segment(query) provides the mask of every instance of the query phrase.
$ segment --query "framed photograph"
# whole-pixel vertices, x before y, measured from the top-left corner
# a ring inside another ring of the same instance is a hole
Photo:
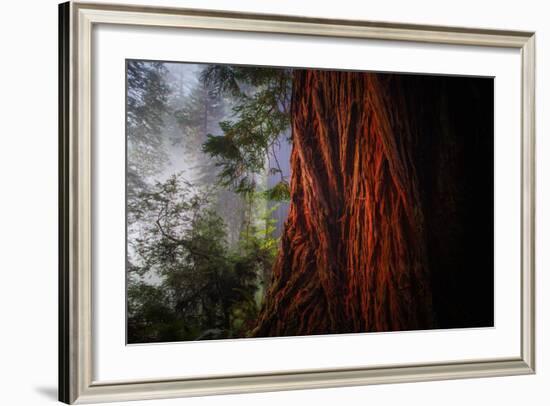
[[[534,331],[534,136],[534,33],[361,21],[331,20],[228,12],[68,2],[59,6],[60,250],[59,398],[66,404],[527,374],[535,372]]]

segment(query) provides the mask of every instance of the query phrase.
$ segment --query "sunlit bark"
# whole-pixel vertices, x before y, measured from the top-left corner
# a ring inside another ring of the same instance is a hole
[[[419,133],[410,104],[403,95],[399,76],[333,71],[295,70],[293,79],[292,104],[291,204],[282,239],[280,252],[273,270],[273,278],[253,336],[266,336],[399,330],[433,327],[432,301],[426,246],[425,219],[419,194],[418,177],[413,154],[417,151]]]

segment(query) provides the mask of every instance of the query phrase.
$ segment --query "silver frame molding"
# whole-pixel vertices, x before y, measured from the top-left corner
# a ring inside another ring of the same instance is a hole
[[[359,21],[321,19],[202,10],[97,4],[70,2],[59,5],[59,334],[59,400],[69,404],[299,389],[481,377],[533,374],[535,369],[535,34],[531,32],[506,31]],[[91,36],[94,24],[115,24],[306,35],[423,42],[430,43],[515,48],[521,51],[522,162],[521,167],[521,354],[517,359],[467,360],[451,363],[402,365],[348,369],[337,369],[201,378],[119,382],[93,382],[92,324],[91,209]]]

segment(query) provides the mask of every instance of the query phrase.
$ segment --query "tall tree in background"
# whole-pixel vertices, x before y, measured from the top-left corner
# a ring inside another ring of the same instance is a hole
[[[170,92],[170,88],[165,79],[167,70],[164,64],[160,62],[150,62],[131,60],[127,64],[127,101],[126,130],[128,146],[128,155],[127,182],[132,186],[127,189],[133,193],[141,189],[145,186],[143,182],[145,178],[159,172],[168,158],[163,141],[162,132],[165,118],[168,108],[167,101]]]
[[[180,132],[180,136],[173,139],[176,144],[185,143],[190,155],[195,155],[202,157],[201,151],[202,145],[206,140],[208,134],[214,132],[218,131],[218,123],[223,120],[225,113],[225,104],[221,97],[212,95],[205,83],[198,81],[192,85],[181,102],[181,107],[175,110],[175,117],[179,125]],[[212,162],[205,157],[205,162],[200,162],[202,176],[206,177],[205,181],[209,183],[215,183],[215,174],[212,174]]]
[[[220,132],[219,123],[223,121],[231,110],[232,99],[230,95],[226,95],[213,91],[205,81],[198,80],[192,84],[182,101],[180,107],[176,109],[174,116],[178,124],[178,134],[174,139],[175,144],[185,145],[186,159],[192,162],[195,182],[206,184],[217,184],[219,170],[210,156],[203,152],[203,146],[207,140],[209,134]],[[237,246],[245,220],[245,203],[242,196],[225,187],[219,187],[216,191],[216,210],[227,225],[229,246],[233,248]],[[202,69],[208,69],[207,65]]]

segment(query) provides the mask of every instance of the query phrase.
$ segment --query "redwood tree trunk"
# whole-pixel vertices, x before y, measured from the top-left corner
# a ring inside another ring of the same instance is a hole
[[[425,226],[414,156],[418,150],[418,129],[409,103],[403,94],[399,76],[352,72],[296,70],[293,77],[292,106],[291,203],[273,276],[254,336],[273,336],[401,330],[433,327],[432,298],[429,280]]]

